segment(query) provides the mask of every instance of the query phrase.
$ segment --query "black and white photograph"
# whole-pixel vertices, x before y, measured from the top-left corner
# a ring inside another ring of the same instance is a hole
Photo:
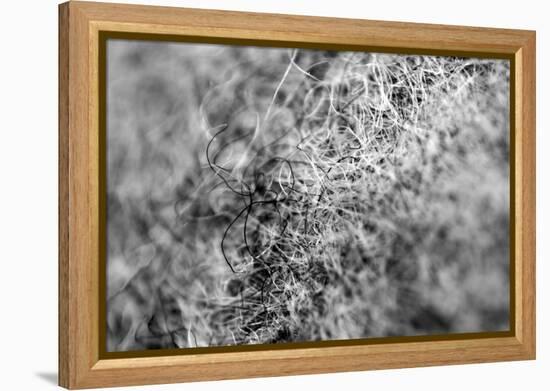
[[[388,338],[510,331],[510,62],[502,59],[181,42],[109,38],[106,47],[106,307],[106,351],[112,352]]]

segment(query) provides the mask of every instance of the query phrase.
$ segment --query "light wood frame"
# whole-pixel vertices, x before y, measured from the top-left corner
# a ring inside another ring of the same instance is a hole
[[[528,359],[535,359],[535,32],[527,31],[312,17],[80,2],[71,2],[59,5],[59,384],[68,388],[83,388],[301,374]],[[515,309],[510,332],[507,336],[451,339],[418,340],[339,346],[305,346],[289,349],[266,349],[258,351],[239,351],[131,358],[102,358],[99,347],[99,304],[100,208],[99,181],[102,164],[100,160],[98,77],[99,31],[108,31],[264,41],[314,45],[353,46],[401,52],[428,53],[463,53],[502,56],[512,59],[511,80],[513,108],[511,130],[513,134],[512,151],[511,212],[514,263],[511,272],[511,298]]]

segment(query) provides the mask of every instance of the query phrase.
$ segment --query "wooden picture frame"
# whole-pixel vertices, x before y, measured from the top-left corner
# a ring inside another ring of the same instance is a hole
[[[69,389],[304,374],[531,359],[535,357],[535,32],[531,31],[265,14],[69,1],[59,6],[59,384]],[[103,73],[99,66],[104,50],[101,33],[105,32],[153,35],[167,39],[185,38],[190,41],[229,42],[233,41],[306,47],[359,48],[399,53],[477,55],[510,59],[512,96],[511,131],[513,135],[511,158],[511,231],[513,263],[510,272],[512,317],[510,331],[497,335],[468,335],[402,339],[387,338],[359,344],[299,344],[292,347],[220,351],[203,350],[186,354],[152,355],[145,357],[106,356],[100,347],[101,295],[101,226],[106,223],[99,211],[106,206],[100,192],[105,163],[100,152],[105,146],[99,130],[103,103],[99,97],[99,81]]]

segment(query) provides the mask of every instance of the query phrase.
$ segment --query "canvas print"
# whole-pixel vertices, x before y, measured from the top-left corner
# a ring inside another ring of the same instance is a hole
[[[385,53],[108,39],[106,55],[106,348],[108,352],[363,339],[504,331],[510,329],[510,82],[509,60]]]

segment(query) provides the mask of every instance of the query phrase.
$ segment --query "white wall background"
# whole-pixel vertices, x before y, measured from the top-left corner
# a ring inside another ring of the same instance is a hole
[[[0,389],[27,390],[50,389],[56,387],[57,367],[57,0],[28,0],[24,1],[6,1],[1,4],[0,117],[0,265],[0,360],[2,364]],[[462,0],[454,2],[419,0],[368,1],[346,0],[327,1],[311,0],[171,0],[133,0],[134,3],[281,13],[512,28],[537,29],[537,100],[538,104],[537,127],[537,204],[538,361],[473,365],[232,381],[149,387],[140,389],[208,391],[222,388],[226,391],[301,389],[348,389],[367,388],[371,390],[482,390],[543,389],[548,386],[550,365],[550,307],[548,303],[550,278],[547,260],[550,255],[550,218],[549,214],[550,180],[544,169],[550,169],[550,135],[545,131],[549,121],[550,87],[547,73],[550,66],[548,55],[549,24],[544,1],[496,1]]]

